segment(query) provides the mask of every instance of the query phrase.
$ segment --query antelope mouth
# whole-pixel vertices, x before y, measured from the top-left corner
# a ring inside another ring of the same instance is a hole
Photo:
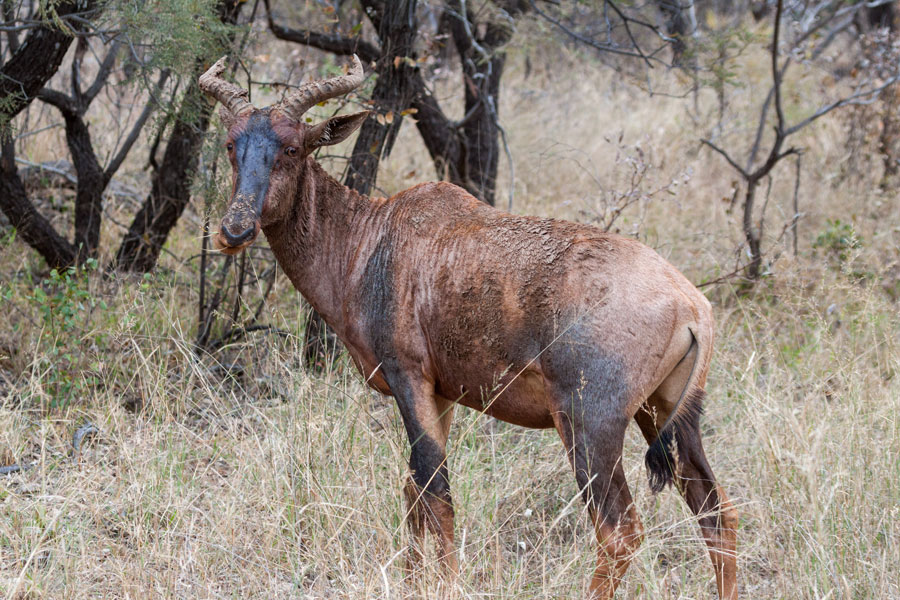
[[[233,235],[226,226],[222,226],[213,238],[213,245],[216,250],[224,254],[231,255],[236,255],[254,243],[260,231],[260,223],[257,221],[241,233],[237,235]]]

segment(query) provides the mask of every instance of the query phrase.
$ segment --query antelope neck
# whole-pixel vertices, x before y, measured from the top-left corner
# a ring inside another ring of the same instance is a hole
[[[335,330],[340,333],[343,328],[342,306],[350,269],[359,255],[374,246],[380,228],[375,226],[384,216],[379,209],[385,204],[383,199],[371,199],[343,185],[330,176],[312,157],[308,157],[298,174],[296,192],[292,206],[284,219],[263,228],[277,261],[294,285]]]

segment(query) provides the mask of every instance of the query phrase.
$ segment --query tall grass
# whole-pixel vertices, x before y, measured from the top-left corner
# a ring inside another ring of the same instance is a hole
[[[419,582],[406,581],[402,553],[407,543],[400,487],[406,474],[407,439],[392,402],[367,389],[346,358],[323,376],[311,376],[300,366],[303,308],[287,280],[279,278],[266,319],[285,335],[258,332],[212,356],[193,352],[197,290],[192,264],[172,258],[197,253],[197,219],[184,220],[157,274],[147,279],[80,274],[72,285],[105,302],[105,307],[76,307],[77,322],[61,336],[45,318],[33,288],[45,275],[21,243],[4,238],[0,263],[9,326],[0,329],[0,463],[33,462],[31,470],[0,478],[0,592],[8,598],[432,598],[562,598],[584,596],[595,555],[593,533],[556,433],[520,429],[460,408],[451,436],[449,457],[462,576],[449,590],[431,561]],[[746,598],[900,598],[900,423],[900,315],[887,290],[900,236],[897,200],[872,191],[877,177],[840,181],[842,117],[836,114],[807,133],[799,257],[778,237],[781,220],[790,216],[791,170],[776,175],[769,212],[774,275],[743,296],[724,286],[709,288],[718,321],[718,337],[703,427],[706,449],[715,472],[742,512],[738,551],[741,587]],[[727,204],[731,173],[695,143],[701,129],[688,118],[687,99],[652,98],[559,50],[555,65],[525,76],[515,55],[510,64],[501,111],[517,163],[515,211],[585,219],[603,189],[624,185],[621,157],[640,152],[652,167],[646,189],[679,179],[671,200],[655,199],[624,214],[623,232],[632,228],[696,281],[729,271],[741,234]],[[647,532],[618,598],[709,598],[715,594],[713,575],[696,523],[675,491],[649,494],[642,459],[646,446],[636,428],[630,428],[623,463]],[[388,193],[432,176],[414,131],[406,127],[378,182]],[[71,452],[71,432],[88,420],[102,432],[78,454]],[[829,233],[837,218],[850,223],[862,243],[844,249]],[[734,90],[736,107],[752,106],[750,90]],[[73,391],[65,403],[53,402],[60,381]]]

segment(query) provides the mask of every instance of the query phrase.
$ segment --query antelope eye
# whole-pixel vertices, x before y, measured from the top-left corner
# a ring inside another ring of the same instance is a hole
[[[294,147],[289,146],[285,148],[284,153],[286,155],[290,157],[292,157],[296,155],[297,149]]]
[[[226,148],[229,152],[233,150],[234,146],[234,144],[230,142],[229,141],[226,145]]]

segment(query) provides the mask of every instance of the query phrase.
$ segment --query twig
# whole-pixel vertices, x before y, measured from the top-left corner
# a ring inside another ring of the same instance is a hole
[[[761,108],[760,116],[753,144],[751,148],[747,162],[746,170],[751,171],[755,162],[760,146],[767,119],[768,111],[775,94],[775,86],[773,85],[769,90]],[[789,64],[790,58],[786,59],[781,71],[781,75],[783,76]]]
[[[466,0],[459,0],[460,12],[459,19],[472,46],[481,56],[482,60],[486,61],[490,61],[491,57],[489,52],[477,41],[476,37],[472,31],[466,4]]]
[[[802,154],[798,154],[796,165],[796,175],[793,198],[793,206],[794,212],[790,227],[793,235],[793,248],[794,256],[798,257],[798,222],[800,217],[799,206],[799,195],[801,168]]]
[[[900,74],[891,77],[879,87],[855,93],[848,97],[836,101],[819,109],[812,115],[788,129],[785,133],[786,136],[792,134],[833,110],[848,105],[864,105],[873,103],[884,89],[889,87],[900,80]],[[868,97],[865,101],[859,99]]]
[[[639,47],[636,51],[631,51],[620,48],[612,43],[600,43],[571,30],[559,21],[537,7],[535,0],[529,0],[532,8],[539,16],[552,24],[574,40],[594,48],[598,51],[627,56],[636,58],[640,58],[648,63],[653,60],[665,65],[665,61],[655,57],[658,50],[649,55],[645,54]],[[606,1],[603,7],[612,6],[616,12],[620,12],[612,2]],[[664,39],[667,39],[654,27],[650,27]]]
[[[290,338],[293,334],[290,332],[271,325],[251,325],[249,326],[229,329],[220,339],[215,341],[210,344],[210,350],[216,350],[221,348],[227,344],[234,342],[244,337],[246,334],[259,331],[270,332],[285,338]]]
[[[724,275],[712,280],[702,282],[695,284],[695,287],[702,288],[711,285],[715,285],[729,280],[742,273],[746,270],[746,266],[739,266],[738,268],[728,274]]]
[[[64,127],[63,123],[57,122],[40,128],[35,130],[29,131],[19,134],[15,136],[16,141],[35,135],[36,135],[48,130],[60,127]]]
[[[35,163],[19,157],[15,157],[15,162],[21,164],[31,167],[44,170],[63,176],[70,182],[77,185],[77,177],[69,172],[59,168],[54,167],[44,163]]]
[[[104,171],[104,180],[109,181],[119,168],[130,151],[133,145],[137,140],[144,126],[152,113],[157,107],[157,103],[155,94],[151,93],[150,97],[141,114],[136,121],[125,141],[115,156]],[[155,88],[157,94],[161,91],[170,74],[167,68],[161,72]]]
[[[708,146],[713,150],[725,158],[727,162],[745,178],[749,178],[749,174],[731,158],[726,151],[712,143],[710,140],[704,138],[699,141]]]
[[[605,4],[608,4],[613,10],[623,21],[626,32],[633,46],[649,68],[653,68],[653,66],[648,58],[641,49],[629,25],[629,20],[623,13],[615,3],[610,0],[606,0]],[[650,29],[654,29],[651,25]]]

